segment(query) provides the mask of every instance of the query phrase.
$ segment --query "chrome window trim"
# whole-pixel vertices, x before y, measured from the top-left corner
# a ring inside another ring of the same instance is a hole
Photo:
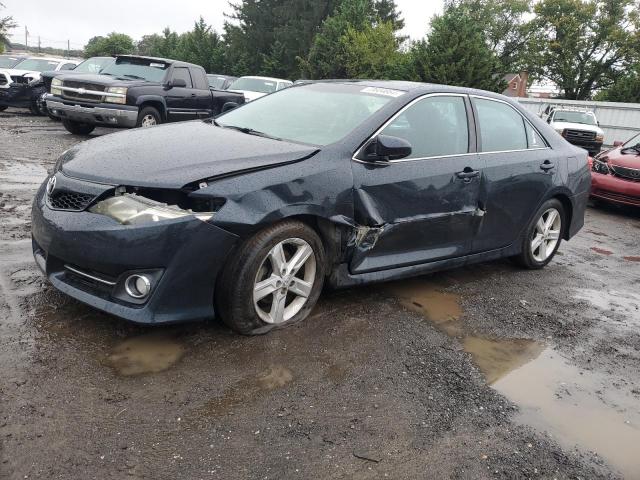
[[[546,139],[532,123],[526,118],[512,105],[508,102],[503,100],[476,94],[470,94],[437,92],[419,96],[407,104],[382,125],[374,134],[367,138],[352,156],[352,161],[359,163],[373,165],[385,165],[415,161],[419,161],[436,159],[461,157],[471,155],[481,155],[492,154],[511,153],[551,149]],[[356,158],[363,148],[374,138],[407,109],[416,103],[430,97],[437,97],[440,96],[477,98],[494,101],[508,105],[526,122],[537,132],[547,145],[546,147],[542,147],[497,151],[475,152],[425,157],[412,158],[384,161],[374,161],[364,160]]]

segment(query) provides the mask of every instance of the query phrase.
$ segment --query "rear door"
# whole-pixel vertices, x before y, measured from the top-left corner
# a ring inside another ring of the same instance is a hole
[[[554,185],[554,176],[558,174],[560,160],[531,123],[522,116],[515,107],[504,101],[486,97],[472,96],[478,131],[478,143],[479,155],[484,159],[484,188],[480,200],[486,212],[479,229],[474,238],[472,250],[475,253],[505,247],[516,241],[521,232]]]
[[[204,69],[195,67],[190,67],[190,70],[193,82],[193,90],[191,93],[193,103],[193,107],[196,112],[196,116],[200,118],[205,118],[212,115],[212,95]]]
[[[351,273],[361,273],[429,262],[447,258],[463,256],[470,251],[472,237],[481,216],[479,205],[481,186],[482,161],[475,152],[475,139],[469,100],[465,95],[449,94],[426,95],[411,103],[377,133],[402,138],[412,144],[412,153],[408,158],[374,163],[357,159],[353,161],[355,218],[363,233],[355,241],[357,247],[350,264]]]
[[[195,104],[193,95],[193,81],[188,67],[173,67],[171,74],[170,81],[181,79],[185,81],[187,87],[173,87],[167,90],[165,101],[167,105],[167,117],[169,121],[180,121],[189,120],[197,118]]]

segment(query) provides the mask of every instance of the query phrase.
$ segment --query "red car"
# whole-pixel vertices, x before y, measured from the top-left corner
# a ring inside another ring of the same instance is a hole
[[[591,197],[598,200],[640,207],[640,133],[623,144],[617,144],[614,148],[598,154],[592,161],[591,171],[592,180]]]

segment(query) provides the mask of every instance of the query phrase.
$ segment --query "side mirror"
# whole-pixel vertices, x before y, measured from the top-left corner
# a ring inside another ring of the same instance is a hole
[[[186,81],[183,79],[173,79],[166,83],[166,88],[170,89],[176,87],[181,88],[185,88],[186,86]]]
[[[412,147],[410,143],[403,138],[385,135],[379,135],[368,147],[366,153],[368,158],[378,160],[387,161],[401,159],[409,156],[412,152]]]
[[[616,148],[621,146],[625,143],[624,142],[617,140],[613,142],[613,146]]]
[[[238,107],[239,106],[237,103],[233,102],[227,102],[222,106],[221,113],[223,113],[232,110]]]

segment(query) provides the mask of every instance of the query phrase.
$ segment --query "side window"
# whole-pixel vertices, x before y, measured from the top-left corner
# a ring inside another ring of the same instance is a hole
[[[196,68],[191,68],[191,75],[193,80],[194,88],[206,90],[209,90],[208,81],[203,69]]]
[[[412,153],[408,158],[421,158],[468,153],[469,136],[466,109],[463,97],[436,96],[423,99],[412,105],[396,118],[383,130],[381,134],[403,138],[412,145]]]
[[[477,111],[483,152],[491,152],[527,149],[527,137],[524,126],[525,122],[521,115],[509,105],[496,101],[481,99],[474,99]]]
[[[71,63],[66,63],[61,66],[60,70],[71,70],[75,69],[76,65],[77,64]]]
[[[536,130],[535,128],[530,125],[531,124],[526,123],[526,129],[528,145],[528,148],[532,149],[539,148],[545,148],[548,146],[545,141]]]
[[[180,79],[184,80],[186,84],[186,88],[193,88],[192,80],[188,68],[184,67],[177,67],[173,69],[172,80]]]

